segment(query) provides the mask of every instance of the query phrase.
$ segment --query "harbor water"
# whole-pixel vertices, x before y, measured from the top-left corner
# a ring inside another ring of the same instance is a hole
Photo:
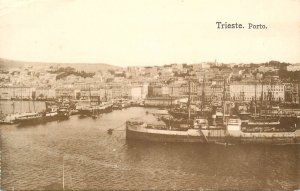
[[[7,190],[60,190],[64,189],[81,190],[90,190],[94,189],[113,190],[127,189],[132,190],[166,189],[213,190],[288,190],[300,188],[300,147],[296,145],[276,145],[271,146],[253,145],[239,145],[225,146],[221,145],[158,143],[135,141],[125,141],[125,120],[132,118],[140,118],[152,120],[152,109],[137,107],[133,107],[122,110],[116,110],[110,113],[102,114],[98,119],[84,118],[75,115],[64,121],[54,121],[33,126],[20,127],[16,125],[1,125],[2,176],[2,189]],[[110,128],[115,129],[111,135],[106,132]]]

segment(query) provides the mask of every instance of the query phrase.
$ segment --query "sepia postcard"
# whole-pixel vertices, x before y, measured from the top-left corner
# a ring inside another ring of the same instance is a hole
[[[0,190],[10,191],[29,190],[196,190],[204,191],[233,190],[300,190],[300,0],[159,0],[0,0]]]

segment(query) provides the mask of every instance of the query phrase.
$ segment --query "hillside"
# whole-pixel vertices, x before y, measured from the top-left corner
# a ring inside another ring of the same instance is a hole
[[[74,68],[79,71],[93,72],[97,71],[102,70],[119,69],[120,67],[112,65],[101,63],[60,63],[40,62],[29,62],[13,60],[6,59],[0,58],[0,69],[2,68],[6,69],[13,68],[20,68],[28,66],[39,67],[37,68],[44,67],[56,66],[63,67],[70,67]]]

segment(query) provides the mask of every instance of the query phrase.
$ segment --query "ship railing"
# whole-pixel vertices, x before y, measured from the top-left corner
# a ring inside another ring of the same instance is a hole
[[[146,128],[151,129],[156,129],[167,130],[168,129],[167,126],[163,125],[159,125],[149,124],[146,126]]]
[[[127,121],[126,123],[129,125],[141,125],[145,123],[141,121],[140,121]]]

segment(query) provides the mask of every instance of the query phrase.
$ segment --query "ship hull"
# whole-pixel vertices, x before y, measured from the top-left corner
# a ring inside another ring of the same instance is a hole
[[[93,111],[91,110],[79,110],[79,114],[85,116],[91,116],[93,113]]]
[[[220,143],[225,145],[232,144],[300,144],[300,130],[296,130],[295,132],[273,133],[245,133],[240,131],[236,132],[231,132],[224,130],[210,129],[198,130],[194,130],[193,134],[190,134],[187,132],[167,130],[156,130],[154,129],[148,130],[145,128],[133,127],[133,128],[126,126],[126,139],[128,139],[158,142],[171,142],[194,143],[199,143],[208,144],[208,143],[219,144]]]
[[[44,116],[41,121],[44,122],[49,122],[58,120],[58,115],[54,115],[56,116]]]
[[[172,135],[156,133],[151,133],[143,132],[133,131],[127,128],[126,131],[126,139],[141,140],[145,141],[162,142],[178,142],[197,143],[204,143],[205,141],[204,137],[198,136],[178,135]]]
[[[104,111],[102,112],[107,113],[114,111],[113,110],[112,105],[108,106],[104,109]]]
[[[60,113],[57,115],[57,119],[60,120],[64,120],[69,119],[70,115],[69,113]]]
[[[282,136],[278,137],[266,137],[262,136],[256,137],[257,136],[249,137],[228,137],[230,136],[226,137],[226,141],[227,143],[236,144],[265,144],[272,145],[291,144],[298,144],[300,143],[300,139],[295,137],[286,137]]]
[[[16,118],[15,123],[19,124],[19,126],[22,126],[25,125],[23,126],[27,125],[25,126],[30,125],[35,125],[43,122],[43,117],[36,117],[38,118],[24,119],[17,119]]]
[[[189,114],[188,112],[182,112],[170,111],[169,113],[176,118],[188,118],[190,114],[190,118],[195,118],[198,114],[194,112]]]

